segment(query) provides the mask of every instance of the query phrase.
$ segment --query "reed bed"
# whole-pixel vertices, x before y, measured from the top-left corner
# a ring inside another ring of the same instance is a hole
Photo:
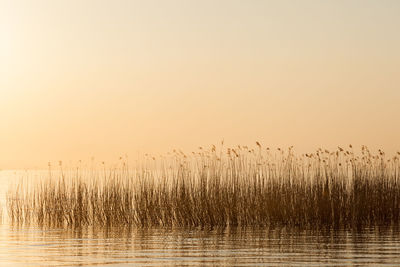
[[[122,159],[117,167],[86,171],[78,167],[75,171],[50,171],[47,176],[34,182],[25,180],[10,188],[7,198],[8,214],[10,221],[18,224],[33,223],[52,226],[93,226],[172,227],[192,227],[201,228],[224,227],[259,227],[282,226],[319,227],[342,227],[347,228],[380,225],[398,225],[400,220],[400,190],[399,177],[400,165],[398,155],[388,158],[382,150],[374,155],[364,145],[358,155],[354,154],[351,145],[346,149],[339,148],[335,151],[320,149],[311,154],[297,155],[292,148],[285,150],[264,148],[257,141],[257,146],[251,149],[245,146],[217,150],[214,145],[209,149],[201,149],[188,155],[177,151],[165,157],[154,158],[148,155],[134,168],[130,168]]]

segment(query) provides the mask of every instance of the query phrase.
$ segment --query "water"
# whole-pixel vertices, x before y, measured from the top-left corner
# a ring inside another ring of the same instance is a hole
[[[0,226],[0,266],[164,266],[326,266],[400,266],[400,230],[383,228],[365,229],[357,231],[331,231],[293,230],[281,228],[262,230],[238,230],[233,229],[217,230],[151,229],[145,230],[124,228],[84,228],[74,229],[46,228],[31,226],[21,227],[9,224],[5,215]],[[21,173],[0,171],[0,202],[4,205],[6,189],[10,181],[14,181]]]

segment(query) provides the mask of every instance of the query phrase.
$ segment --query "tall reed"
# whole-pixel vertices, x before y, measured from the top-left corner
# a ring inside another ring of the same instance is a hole
[[[8,214],[12,223],[34,223],[53,226],[83,226],[87,225],[114,226],[127,225],[137,227],[218,227],[250,226],[263,227],[275,225],[314,227],[320,226],[337,227],[355,227],[388,224],[400,224],[400,188],[399,179],[400,165],[398,156],[387,158],[383,150],[374,156],[364,145],[359,156],[354,155],[351,145],[347,151],[341,148],[332,152],[320,149],[311,154],[296,155],[291,148],[285,150],[279,149],[273,152],[257,143],[257,147],[253,149],[243,146],[218,151],[214,145],[208,150],[201,148],[189,156],[177,151],[166,157],[157,158],[147,157],[134,169],[128,168],[126,162],[121,162],[118,167],[94,171],[58,171],[32,184],[25,181],[10,189],[7,198]]]

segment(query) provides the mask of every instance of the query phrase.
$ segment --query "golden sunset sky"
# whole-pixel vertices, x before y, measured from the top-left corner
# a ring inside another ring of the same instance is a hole
[[[199,147],[219,143],[223,138],[227,145],[252,145],[259,140],[264,146],[285,147],[292,145],[300,152],[312,151],[319,147],[334,148],[352,143],[356,147],[365,144],[374,150],[381,148],[392,154],[400,148],[400,1],[377,0],[341,1],[204,1],[102,1],[98,0],[34,1],[0,0],[0,169],[47,167],[47,161],[90,159],[93,155],[98,160],[115,161],[120,155],[146,153],[161,154],[176,148],[189,152]]]

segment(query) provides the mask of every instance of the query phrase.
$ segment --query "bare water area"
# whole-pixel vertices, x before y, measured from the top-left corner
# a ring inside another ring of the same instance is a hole
[[[367,228],[355,230],[303,230],[290,228],[254,229],[162,229],[157,228],[143,229],[124,227],[89,227],[70,228],[42,227],[31,225],[14,225],[8,221],[6,209],[6,194],[8,186],[21,176],[25,176],[29,179],[40,179],[40,173],[8,171],[0,171],[0,201],[2,208],[2,221],[0,225],[0,266],[400,266],[400,230],[391,228]]]

